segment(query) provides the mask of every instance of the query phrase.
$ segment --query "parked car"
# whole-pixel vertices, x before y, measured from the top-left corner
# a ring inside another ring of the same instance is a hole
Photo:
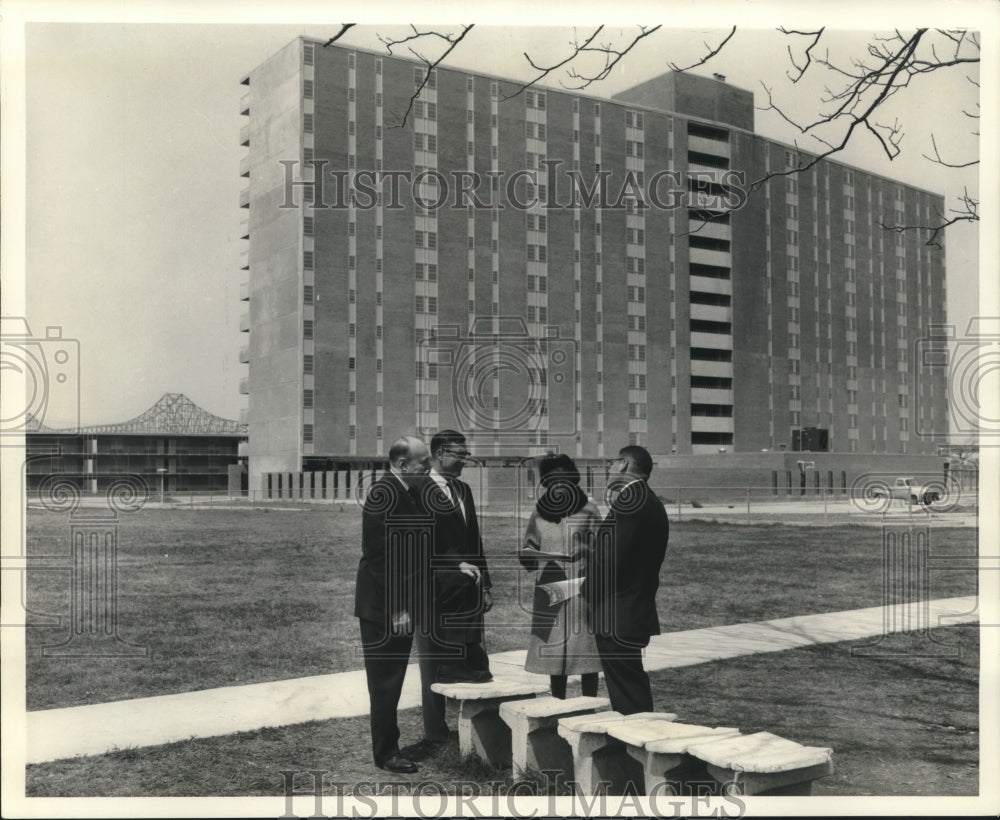
[[[915,505],[920,504],[928,506],[941,499],[941,486],[925,485],[913,477],[897,477],[893,486],[878,484],[871,485],[866,491],[866,495],[874,502],[885,502],[893,500],[902,500]]]

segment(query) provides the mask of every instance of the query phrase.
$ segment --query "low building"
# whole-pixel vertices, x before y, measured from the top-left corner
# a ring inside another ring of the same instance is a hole
[[[180,393],[167,393],[145,412],[125,422],[65,430],[53,429],[37,422],[30,424],[26,435],[27,487],[29,492],[38,491],[46,481],[56,478],[74,483],[82,493],[93,494],[105,491],[113,482],[126,476],[142,478],[150,492],[230,492],[230,471],[239,474],[247,435],[246,425],[211,414]]]

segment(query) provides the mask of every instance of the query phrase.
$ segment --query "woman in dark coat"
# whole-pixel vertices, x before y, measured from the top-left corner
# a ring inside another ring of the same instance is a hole
[[[579,487],[580,474],[571,458],[565,454],[544,457],[539,465],[540,484],[543,491],[530,518],[519,558],[524,567],[535,574],[532,626],[525,667],[526,671],[550,675],[552,695],[565,699],[568,675],[581,674],[583,695],[596,696],[601,664],[593,634],[589,630],[584,600],[580,595],[586,551],[592,543],[602,519],[596,507]]]

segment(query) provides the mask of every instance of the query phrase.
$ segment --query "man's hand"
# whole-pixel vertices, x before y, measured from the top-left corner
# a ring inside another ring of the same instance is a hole
[[[488,612],[492,609],[494,604],[493,600],[492,595],[489,589],[485,589],[483,593],[483,602],[484,612]]]
[[[411,619],[408,611],[404,610],[391,617],[391,632],[396,635],[407,634],[411,629]]]
[[[481,580],[481,572],[477,566],[468,562],[463,561],[459,565],[459,570],[464,574],[470,577],[478,584]]]

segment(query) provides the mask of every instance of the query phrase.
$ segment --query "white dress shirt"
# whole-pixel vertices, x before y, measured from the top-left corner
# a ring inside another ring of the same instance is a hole
[[[467,521],[466,512],[461,498],[457,498],[452,494],[451,489],[448,485],[447,481],[436,469],[432,468],[429,473],[430,477],[452,503],[454,505],[458,507],[463,518],[463,521]]]

